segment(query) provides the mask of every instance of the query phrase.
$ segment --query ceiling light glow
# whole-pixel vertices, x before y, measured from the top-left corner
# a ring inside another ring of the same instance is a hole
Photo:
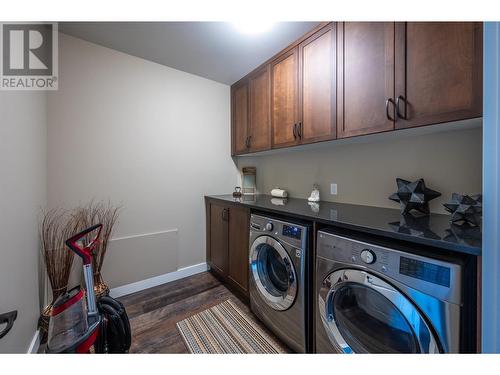
[[[234,27],[240,32],[246,34],[259,34],[270,30],[274,26],[274,22],[263,20],[242,20],[237,22],[233,22]]]

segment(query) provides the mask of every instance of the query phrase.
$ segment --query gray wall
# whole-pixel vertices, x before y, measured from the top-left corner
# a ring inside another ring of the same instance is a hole
[[[39,308],[39,285],[38,216],[41,208],[46,204],[46,94],[42,92],[12,92],[0,91],[0,256],[0,313],[18,309],[18,317],[11,332],[0,341],[0,353],[17,352],[26,352],[36,330]]]
[[[484,163],[484,189],[482,277],[482,353],[500,353],[500,222],[499,218],[500,204],[500,159],[499,155],[500,145],[500,88],[498,84],[500,77],[500,22],[485,22],[484,27],[484,75],[483,80],[484,100],[483,104],[484,122],[484,151],[483,155]]]
[[[70,207],[96,199],[109,199],[123,207],[115,235],[104,263],[103,276],[110,286],[115,287],[174,271],[181,268],[205,262],[205,235],[204,194],[230,193],[237,180],[237,169],[230,155],[230,90],[229,86],[183,72],[62,34],[59,36],[59,91],[48,93],[48,206]]]
[[[442,196],[432,201],[430,205],[431,211],[440,213],[445,212],[441,204],[450,198],[451,192],[481,193],[482,153],[481,127],[464,128],[460,123],[460,130],[434,132],[430,134],[420,134],[431,131],[431,127],[412,131],[403,131],[359,138],[348,141],[333,142],[308,146],[304,149],[276,151],[264,156],[245,156],[236,158],[239,168],[246,166],[257,166],[257,186],[260,193],[270,194],[270,190],[277,186],[288,190],[289,196],[303,198],[309,197],[314,182],[320,185],[321,200],[374,206],[398,208],[398,204],[386,198],[396,190],[396,177],[412,180],[423,177],[428,187],[441,192]],[[338,183],[338,196],[330,195],[330,183]],[[456,127],[448,124],[438,128],[441,130]]]

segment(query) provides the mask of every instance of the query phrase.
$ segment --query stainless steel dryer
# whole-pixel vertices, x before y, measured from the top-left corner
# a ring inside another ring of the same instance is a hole
[[[308,349],[307,336],[306,287],[306,264],[308,237],[308,227],[271,218],[257,215],[251,215],[250,226],[250,241],[249,262],[250,268],[249,285],[251,309],[269,329],[273,332],[294,351],[304,353]]]
[[[316,317],[315,321],[316,349],[317,353],[459,353],[460,333],[460,318],[462,266],[457,264],[371,244],[320,230],[317,237],[316,283]]]

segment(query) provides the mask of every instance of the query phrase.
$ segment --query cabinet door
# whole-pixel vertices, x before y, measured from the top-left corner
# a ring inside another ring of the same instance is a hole
[[[337,101],[338,115],[337,128],[339,138],[381,132],[394,129],[394,117],[395,113],[394,100],[394,23],[376,22],[348,22],[339,24],[337,32],[338,90]]]
[[[229,214],[229,263],[228,278],[246,294],[248,291],[248,280],[249,258],[248,248],[249,244],[249,213],[246,208],[236,207],[231,207]]]
[[[232,88],[231,98],[232,102],[231,108],[232,112],[232,155],[241,154],[247,152],[248,145],[247,141],[248,119],[248,81],[243,81],[242,83],[234,86]]]
[[[265,150],[269,149],[271,145],[270,136],[270,132],[271,128],[270,123],[270,79],[269,66],[265,67],[252,75],[249,80],[250,103],[249,126],[249,151],[251,152]]]
[[[330,24],[313,35],[299,45],[299,88],[299,115],[300,139],[301,143],[308,143],[325,140],[334,139],[336,135],[336,37],[334,24]]]
[[[228,209],[221,205],[210,203],[210,257],[209,262],[212,268],[220,274],[224,276],[227,274],[228,264]]]
[[[298,142],[298,135],[296,129],[298,115],[297,111],[298,97],[298,50],[295,48],[290,51],[285,53],[279,57],[271,64],[272,76],[272,118],[273,140],[273,146],[278,147],[283,147],[292,145]]]
[[[482,116],[482,24],[467,22],[409,22],[397,24],[396,33],[396,99],[398,103],[398,118],[396,124],[397,128],[413,127]]]

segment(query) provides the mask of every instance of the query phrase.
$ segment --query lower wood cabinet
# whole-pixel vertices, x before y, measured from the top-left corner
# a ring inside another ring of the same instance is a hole
[[[247,208],[230,205],[227,205],[222,202],[206,199],[207,221],[207,263],[216,274],[231,287],[244,296],[248,297],[248,265],[249,217],[250,213]]]
[[[221,205],[212,203],[209,207],[210,221],[209,230],[209,254],[208,261],[211,267],[215,269],[219,273],[226,276],[228,269],[228,212],[228,208]]]
[[[228,278],[244,292],[248,292],[248,280],[249,258],[249,212],[247,209],[239,207],[230,207],[229,212],[228,250],[229,255]]]

